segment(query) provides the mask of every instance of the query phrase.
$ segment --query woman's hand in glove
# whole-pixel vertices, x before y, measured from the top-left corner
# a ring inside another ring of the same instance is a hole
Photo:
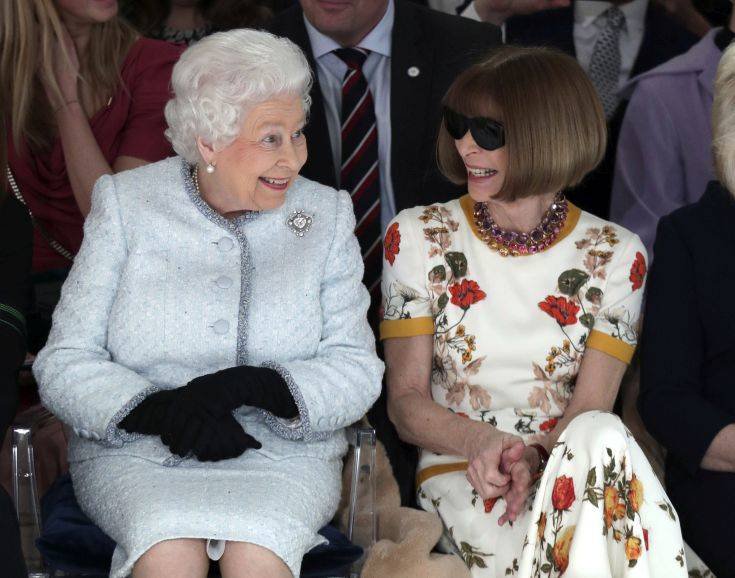
[[[163,443],[167,445],[172,453],[184,458],[192,454],[200,461],[217,461],[237,457],[249,449],[261,449],[261,444],[256,439],[246,433],[240,424],[231,413],[219,418],[215,418],[201,411],[191,413],[181,412],[172,419],[167,421],[167,429],[161,436]]]
[[[215,417],[220,417],[244,405],[261,408],[280,418],[293,418],[298,416],[298,409],[285,381],[279,373],[268,367],[237,366],[195,378],[185,386],[176,390],[179,397],[178,403],[194,408],[201,408]]]
[[[145,399],[129,412],[127,416],[120,421],[119,427],[130,433],[139,433],[147,435],[161,435],[164,430],[162,425],[172,401],[178,397],[174,390],[161,390],[148,395]]]

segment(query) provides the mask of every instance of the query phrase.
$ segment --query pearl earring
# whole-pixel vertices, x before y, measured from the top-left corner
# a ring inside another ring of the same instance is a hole
[[[215,165],[211,162],[207,164],[206,168],[206,172],[209,174],[211,174],[215,172]]]

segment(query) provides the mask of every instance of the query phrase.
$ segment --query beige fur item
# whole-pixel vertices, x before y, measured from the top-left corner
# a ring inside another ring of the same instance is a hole
[[[442,524],[437,514],[400,506],[399,490],[382,443],[378,441],[376,453],[376,505],[378,525],[378,541],[370,551],[363,567],[361,578],[470,578],[470,572],[459,556],[432,553],[442,533]],[[343,472],[343,494],[337,516],[343,533],[347,524],[348,502],[352,473],[353,455],[350,451]],[[364,419],[362,425],[368,425]]]

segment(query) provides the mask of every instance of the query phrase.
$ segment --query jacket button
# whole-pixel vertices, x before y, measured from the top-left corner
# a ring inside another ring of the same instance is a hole
[[[233,282],[231,278],[223,275],[223,276],[218,277],[215,282],[218,287],[224,289],[229,288],[232,284]]]
[[[213,329],[216,334],[222,335],[226,333],[229,328],[229,324],[226,320],[220,319],[213,324]]]
[[[84,429],[80,429],[79,432],[79,436],[83,438],[84,439],[89,439],[90,436],[88,431]]]
[[[219,250],[223,252],[228,252],[234,247],[234,243],[232,239],[228,237],[222,237],[217,243]]]
[[[91,432],[90,435],[91,439],[95,441],[99,441],[100,440],[100,436],[95,432]]]

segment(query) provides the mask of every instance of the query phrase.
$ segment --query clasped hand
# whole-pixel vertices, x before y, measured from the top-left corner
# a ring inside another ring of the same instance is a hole
[[[538,456],[535,450],[526,446],[520,437],[494,430],[490,430],[486,435],[475,439],[468,453],[468,462],[467,479],[483,500],[503,497],[506,505],[506,512],[500,516],[498,522],[501,526],[508,521],[515,521],[520,514],[529,495],[533,480],[533,473],[538,467]]]
[[[230,412],[219,415],[212,414],[204,407],[193,404],[191,397],[186,394],[188,385],[177,389],[158,391],[148,396],[120,422],[120,427],[131,433],[160,436],[163,443],[168,446],[172,453],[184,457],[192,454],[200,461],[217,461],[237,457],[249,449],[258,449],[262,446],[257,440],[245,432],[240,424]]]
[[[236,457],[248,449],[259,449],[262,444],[245,432],[232,414],[234,410],[244,405],[261,408],[278,417],[291,418],[298,416],[298,408],[283,377],[276,371],[267,367],[256,367],[243,365],[229,368],[195,378],[184,387],[153,393],[132,410],[119,424],[126,431],[159,436],[172,452],[182,457],[192,454],[201,461],[215,461]]]

